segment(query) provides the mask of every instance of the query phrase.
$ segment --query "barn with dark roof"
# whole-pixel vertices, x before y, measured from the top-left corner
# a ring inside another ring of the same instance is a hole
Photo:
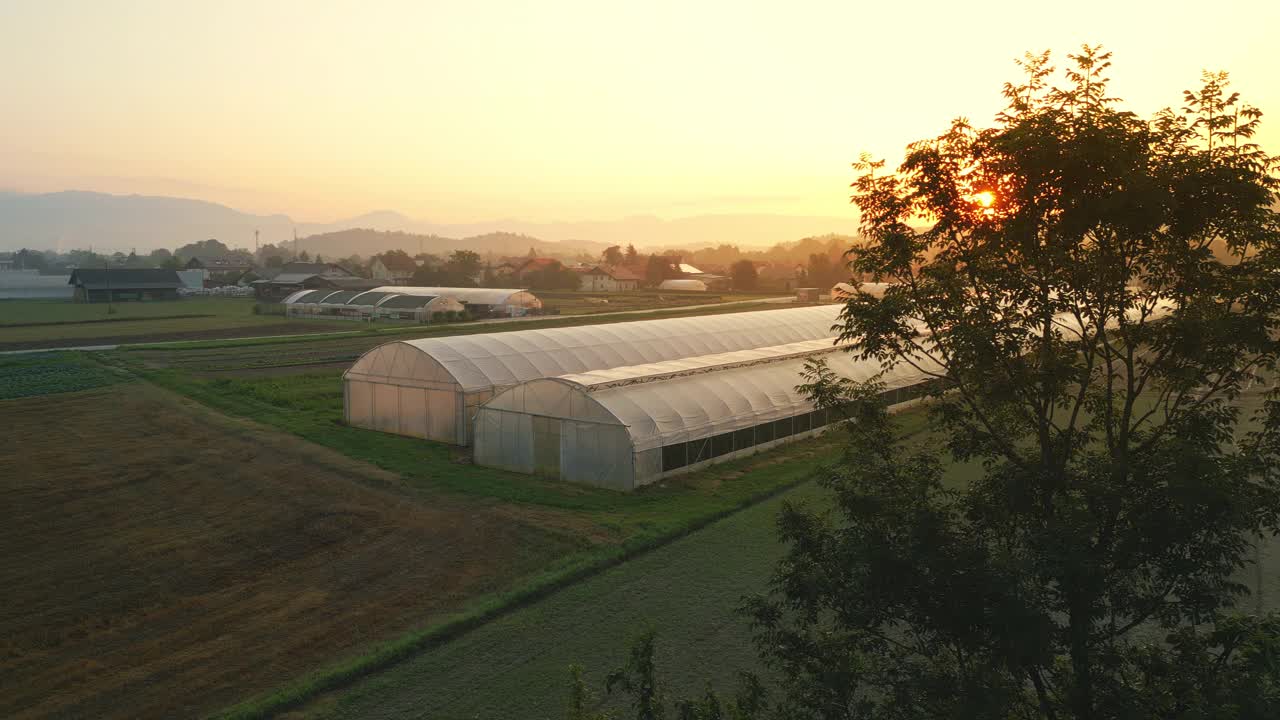
[[[68,283],[74,287],[73,296],[77,302],[115,302],[128,301],[175,300],[179,298],[178,290],[182,283],[176,271],[172,269],[130,268],[80,268],[72,271]]]

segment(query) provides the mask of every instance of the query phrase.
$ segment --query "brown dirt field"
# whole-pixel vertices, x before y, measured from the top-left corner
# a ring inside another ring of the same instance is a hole
[[[216,414],[141,382],[97,390],[0,402],[0,423],[7,431],[0,449],[0,589],[0,717],[195,717],[279,686],[408,628],[420,626],[580,545],[545,518],[528,518],[479,500],[423,496],[406,489],[396,477],[301,440]]]

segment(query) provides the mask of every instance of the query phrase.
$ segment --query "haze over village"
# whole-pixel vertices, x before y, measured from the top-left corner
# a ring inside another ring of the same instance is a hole
[[[910,3],[544,0],[7,0],[0,4],[0,718],[260,720],[1274,720],[1280,717],[1280,272],[1279,1]]]

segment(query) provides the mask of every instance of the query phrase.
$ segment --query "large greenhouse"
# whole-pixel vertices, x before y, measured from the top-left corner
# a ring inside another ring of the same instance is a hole
[[[807,358],[822,355],[836,374],[855,380],[868,380],[882,370],[878,360],[859,360],[832,347],[830,339],[529,381],[502,392],[480,408],[475,422],[474,459],[477,464],[625,491],[665,478],[822,432],[840,416],[835,411],[819,410],[797,390]],[[900,363],[881,377],[889,405],[916,399],[935,378],[936,365]]]
[[[464,445],[469,443],[472,422],[478,407],[503,389],[531,380],[774,346],[833,338],[841,307],[832,305],[583,326],[396,341],[377,346],[360,357],[344,376],[344,414],[347,422],[358,427]]]

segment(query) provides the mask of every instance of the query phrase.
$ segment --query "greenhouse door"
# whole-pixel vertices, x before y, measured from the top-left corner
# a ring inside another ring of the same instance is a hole
[[[558,479],[560,475],[560,427],[561,423],[560,419],[532,416],[533,458],[534,474],[546,476]]]

